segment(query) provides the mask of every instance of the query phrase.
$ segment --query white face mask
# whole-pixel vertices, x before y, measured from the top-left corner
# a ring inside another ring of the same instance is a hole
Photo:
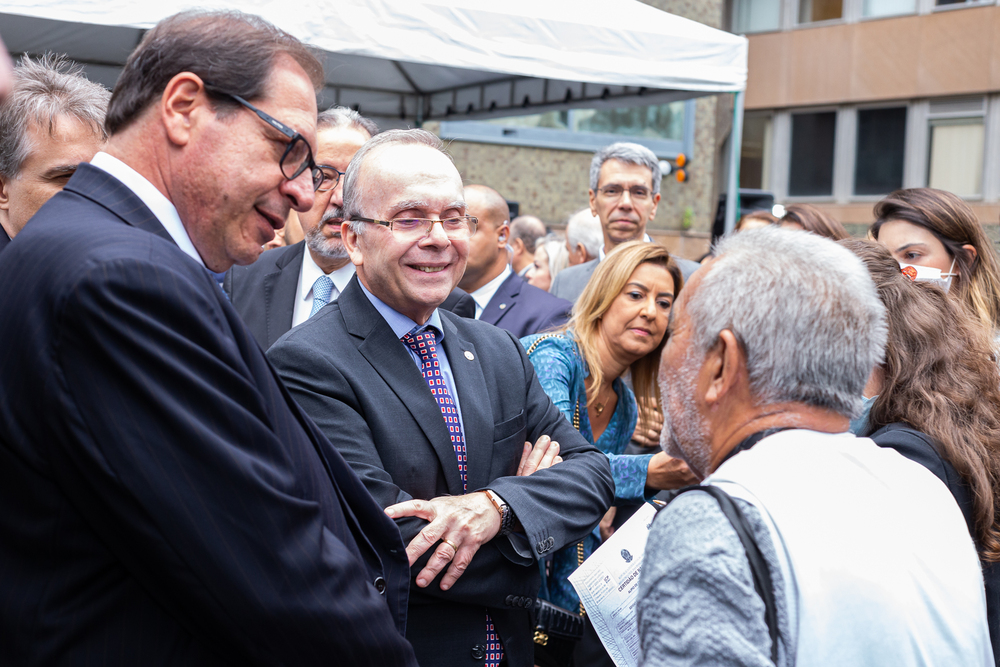
[[[948,272],[944,273],[939,269],[930,267],[900,263],[901,271],[912,280],[917,281],[921,281],[933,283],[938,285],[947,292],[949,292],[953,277],[958,274],[952,272],[954,267],[954,258]]]

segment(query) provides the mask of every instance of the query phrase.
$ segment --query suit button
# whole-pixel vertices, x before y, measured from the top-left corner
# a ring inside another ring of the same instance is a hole
[[[509,606],[516,606],[514,600],[514,596],[510,595],[508,595],[505,600],[505,603]]]
[[[485,658],[485,646],[481,645],[475,645],[472,649],[471,654],[472,658],[476,660],[481,660]]]
[[[386,583],[383,577],[379,576],[374,581],[374,585],[378,593],[384,595],[385,591],[387,587]]]
[[[546,541],[546,545],[548,549],[551,549],[554,545],[554,537],[549,537]]]
[[[530,597],[524,597],[522,606],[525,608],[530,608],[533,604],[533,599]]]
[[[536,550],[538,554],[543,554],[546,550],[544,542],[540,542],[536,544]]]

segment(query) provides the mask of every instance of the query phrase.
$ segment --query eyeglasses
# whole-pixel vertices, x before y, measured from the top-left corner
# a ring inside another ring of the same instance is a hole
[[[478,223],[478,218],[470,216],[461,216],[439,220],[412,218],[405,218],[388,221],[365,218],[353,218],[352,221],[371,223],[388,227],[397,238],[419,240],[429,235],[435,223],[440,223],[447,237],[452,240],[467,240],[475,233]]]
[[[320,186],[317,189],[318,192],[327,192],[336,188],[340,180],[347,172],[342,172],[331,166],[325,165],[318,165],[318,168],[322,170],[323,174],[323,179]]]
[[[280,169],[284,177],[289,180],[293,180],[306,170],[310,170],[314,192],[324,183],[325,176],[322,169],[315,164],[311,149],[305,138],[296,131],[257,108],[238,95],[228,93],[206,83],[205,87],[231,98],[253,112],[261,119],[288,138],[289,142],[279,162]]]
[[[598,192],[608,200],[616,200],[621,198],[626,189],[619,185],[609,185],[598,189]],[[644,186],[633,186],[627,189],[632,200],[643,201],[649,198],[651,193],[650,189]]]

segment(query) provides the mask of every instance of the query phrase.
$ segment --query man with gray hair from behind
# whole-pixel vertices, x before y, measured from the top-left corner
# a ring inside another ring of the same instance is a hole
[[[603,240],[600,219],[587,208],[583,208],[569,217],[566,228],[566,242],[569,258],[569,265],[573,266],[587,262],[597,258]]]
[[[684,489],[655,519],[647,542],[637,610],[642,665],[839,665],[855,667],[890,665],[992,665],[993,659],[987,625],[983,581],[974,546],[959,509],[945,486],[922,466],[847,432],[849,418],[860,411],[865,380],[882,357],[887,334],[884,309],[865,267],[842,246],[818,236],[765,227],[723,238],[713,259],[694,275],[674,305],[660,373],[664,415],[663,447],[706,478],[701,486]]]
[[[4,249],[42,205],[65,185],[80,162],[88,162],[106,141],[107,135],[103,127],[110,91],[84,77],[82,68],[61,56],[46,54],[36,61],[24,55],[14,70],[14,80],[12,92],[0,105],[0,252]]]

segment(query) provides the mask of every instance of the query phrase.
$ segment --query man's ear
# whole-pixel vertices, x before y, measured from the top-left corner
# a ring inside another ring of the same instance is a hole
[[[738,342],[733,332],[727,329],[720,332],[718,340],[714,346],[708,352],[702,372],[707,378],[707,388],[705,394],[705,400],[708,405],[716,404],[733,391],[738,383],[742,370],[742,352]]]
[[[341,229],[341,238],[345,248],[349,255],[351,262],[356,266],[361,266],[363,263],[363,254],[358,245],[360,236],[354,230],[351,222],[342,222]]]
[[[509,226],[506,222],[500,226],[498,230],[499,231],[498,238],[498,247],[502,249],[506,247],[509,234]]]
[[[205,92],[204,82],[197,75],[190,72],[181,72],[170,80],[162,93],[160,103],[160,114],[168,139],[177,146],[185,146],[190,142],[199,122],[206,111],[214,116],[215,112]]]
[[[514,255],[518,255],[521,253],[525,252],[525,246],[523,240],[518,238],[512,238],[509,244],[511,247]]]
[[[596,205],[596,194],[594,190],[588,190],[589,198],[589,204],[591,215],[594,217],[598,217]]]
[[[10,203],[10,198],[8,190],[10,179],[0,174],[0,210],[9,211]]]

